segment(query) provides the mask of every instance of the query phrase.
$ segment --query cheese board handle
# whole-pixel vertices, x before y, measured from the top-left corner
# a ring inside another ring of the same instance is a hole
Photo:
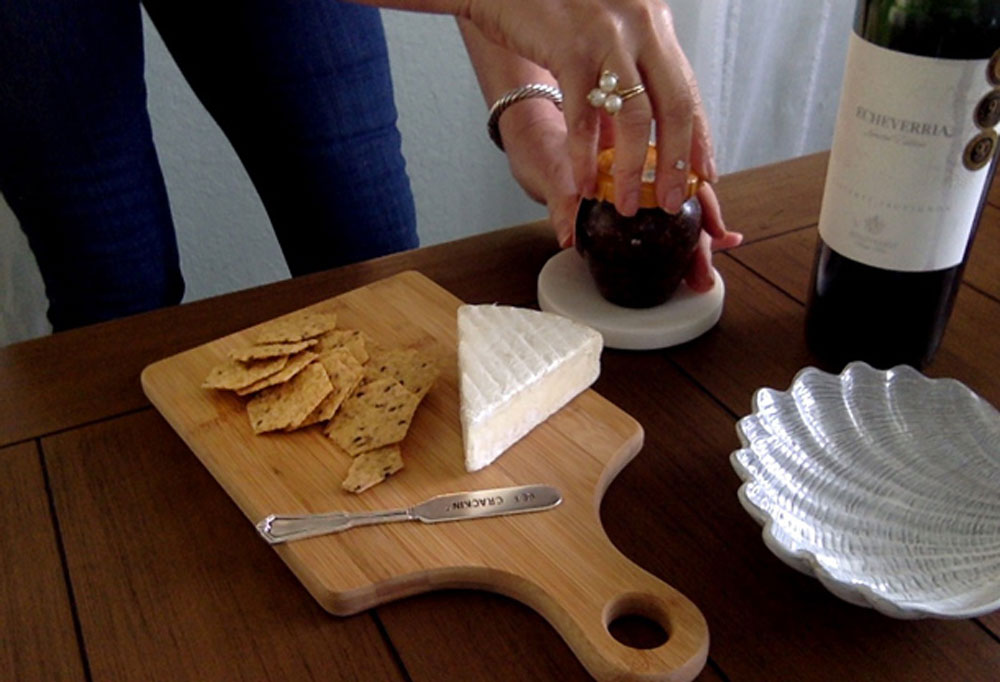
[[[684,595],[663,581],[639,567],[617,550],[608,539],[605,546],[591,548],[601,554],[602,570],[574,576],[582,581],[577,586],[587,597],[572,600],[552,595],[558,601],[532,605],[556,628],[590,674],[599,682],[623,682],[627,680],[686,682],[695,678],[703,668],[707,659],[709,636],[707,624],[699,609]],[[612,623],[627,615],[655,622],[666,633],[666,640],[652,648],[635,648],[616,639],[608,628]]]

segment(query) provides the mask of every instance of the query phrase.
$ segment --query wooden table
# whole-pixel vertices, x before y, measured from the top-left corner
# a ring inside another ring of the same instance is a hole
[[[7,680],[550,680],[587,679],[586,673],[554,630],[532,610],[499,595],[468,591],[437,592],[397,601],[350,618],[333,618],[320,608],[141,393],[138,374],[148,363],[405,269],[417,269],[466,301],[535,305],[536,274],[557,247],[545,224],[531,224],[32,341],[0,349],[0,515],[0,679]],[[970,621],[897,621],[838,600],[814,580],[789,569],[764,547],[758,527],[739,506],[729,454],[739,446],[733,423],[749,411],[752,392],[762,386],[786,388],[797,370],[813,362],[803,343],[803,314],[826,156],[820,154],[726,176],[718,186],[729,225],[746,233],[746,244],[715,259],[728,287],[725,314],[715,329],[684,347],[646,354],[606,350],[597,390],[638,419],[646,429],[645,448],[609,488],[601,512],[608,535],[626,555],[689,596],[706,615],[713,638],[704,680],[1000,680],[1000,612]],[[928,374],[961,379],[995,405],[1000,405],[1000,187],[994,188],[942,349]]]

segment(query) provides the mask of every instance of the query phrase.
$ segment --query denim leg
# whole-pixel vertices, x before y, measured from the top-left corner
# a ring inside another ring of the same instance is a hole
[[[417,246],[415,211],[398,134],[390,71],[379,10],[336,0],[143,0],[148,12],[189,83],[228,136],[262,199],[292,274],[300,275]]]
[[[20,222],[38,262],[50,304],[48,316],[56,331],[180,302],[184,290],[164,183],[156,157],[146,108],[139,4],[133,0],[3,0],[0,4],[0,189]]]

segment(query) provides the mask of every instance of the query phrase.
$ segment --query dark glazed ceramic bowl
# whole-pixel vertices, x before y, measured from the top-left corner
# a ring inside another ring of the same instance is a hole
[[[600,293],[607,300],[622,307],[645,308],[661,305],[673,295],[688,269],[696,252],[701,228],[701,205],[697,197],[692,197],[684,203],[679,214],[670,214],[657,207],[640,208],[634,217],[620,215],[611,201],[587,198],[582,201],[577,215],[575,241],[576,247],[583,256]]]

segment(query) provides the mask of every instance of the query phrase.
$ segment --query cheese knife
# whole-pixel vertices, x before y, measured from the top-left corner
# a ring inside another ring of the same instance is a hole
[[[538,484],[444,494],[432,497],[412,507],[364,512],[335,512],[301,515],[270,515],[256,524],[258,531],[270,544],[274,544],[343,531],[353,527],[390,522],[416,520],[425,523],[433,523],[539,511],[556,507],[562,500],[561,492],[553,486]]]

